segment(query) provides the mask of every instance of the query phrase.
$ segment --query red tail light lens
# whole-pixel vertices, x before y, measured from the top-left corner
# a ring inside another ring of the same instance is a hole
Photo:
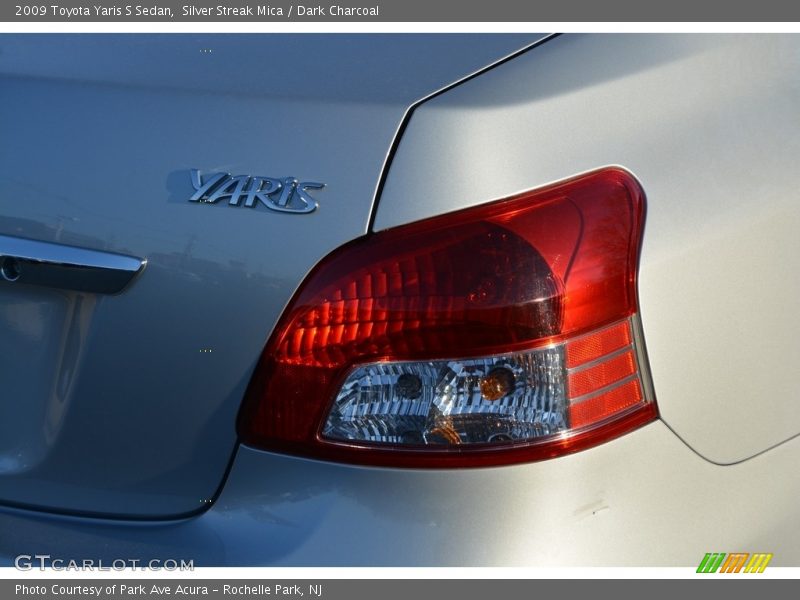
[[[242,442],[258,447],[356,463],[401,466],[479,466],[535,460],[575,451],[620,435],[656,417],[655,403],[645,394],[643,350],[637,334],[636,270],[644,207],[643,192],[633,177],[622,169],[609,168],[496,202],[366,236],[334,251],[311,272],[289,305],[263,352],[238,422]]]

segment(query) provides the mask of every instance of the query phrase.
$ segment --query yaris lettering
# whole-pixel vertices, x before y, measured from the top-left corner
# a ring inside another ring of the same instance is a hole
[[[313,182],[300,182],[293,177],[276,178],[244,175],[232,176],[228,173],[220,172],[203,176],[198,169],[190,169],[191,181],[195,193],[188,198],[190,202],[214,204],[227,198],[229,206],[243,206],[252,208],[260,204],[273,211],[303,214],[313,212],[318,206],[317,201],[309,195],[308,190],[325,188],[325,184]]]

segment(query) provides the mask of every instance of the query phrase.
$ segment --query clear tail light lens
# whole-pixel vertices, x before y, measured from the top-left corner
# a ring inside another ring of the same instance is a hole
[[[643,222],[644,196],[636,180],[623,169],[608,168],[514,197],[369,235],[335,250],[313,270],[294,297],[265,348],[240,415],[239,432],[243,442],[258,447],[356,463],[422,467],[495,465],[552,457],[594,445],[631,430],[657,417],[655,405],[646,390],[646,365],[638,327],[636,289],[637,260]]]

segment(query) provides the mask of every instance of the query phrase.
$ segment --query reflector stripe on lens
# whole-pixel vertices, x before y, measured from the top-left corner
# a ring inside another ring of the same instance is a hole
[[[629,322],[626,320],[601,330],[570,341],[567,346],[566,365],[568,369],[574,368],[602,357],[632,344],[632,340]]]
[[[577,371],[570,371],[568,377],[569,397],[574,398],[588,394],[614,383],[622,380],[637,372],[636,362],[631,346],[628,350],[621,353],[617,352],[607,359]]]
[[[577,428],[590,425],[624,411],[644,400],[632,336],[630,318],[591,334],[569,341],[566,347],[570,428]]]
[[[577,428],[597,423],[615,414],[639,404],[643,399],[642,387],[637,376],[620,384],[616,384],[609,390],[586,399],[579,399],[577,403],[571,401],[569,409],[570,427]]]

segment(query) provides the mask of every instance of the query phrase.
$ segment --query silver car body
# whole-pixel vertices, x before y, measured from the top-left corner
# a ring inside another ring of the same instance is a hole
[[[800,148],[798,37],[774,35],[529,35],[525,36],[173,36],[0,38],[0,235],[143,259],[148,263],[131,285],[117,295],[0,283],[0,562],[35,550],[66,558],[185,558],[206,565],[692,565],[714,550],[772,552],[774,565],[798,565],[800,418],[793,367],[800,357],[796,265],[800,219],[795,181]],[[420,470],[356,467],[271,453],[236,444],[236,414],[264,343],[298,284],[323,255],[358,236],[516,194],[607,165],[620,165],[636,175],[648,196],[639,281],[641,318],[660,419],[613,441],[573,455],[536,463],[481,469]],[[316,212],[300,215],[191,203],[189,168],[324,182]]]

